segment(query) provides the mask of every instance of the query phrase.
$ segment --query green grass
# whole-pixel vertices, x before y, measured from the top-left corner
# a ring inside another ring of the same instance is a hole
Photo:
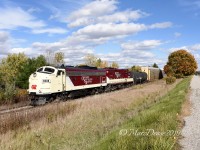
[[[100,150],[141,150],[163,150],[178,149],[177,140],[180,134],[178,126],[180,123],[177,118],[177,114],[180,114],[182,103],[186,100],[186,95],[188,91],[191,78],[189,77],[180,82],[177,86],[166,95],[161,98],[160,102],[155,104],[148,109],[142,111],[136,116],[135,116],[124,123],[116,129],[96,143],[91,149]]]

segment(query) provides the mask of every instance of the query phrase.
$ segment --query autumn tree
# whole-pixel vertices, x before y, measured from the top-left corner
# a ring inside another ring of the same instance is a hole
[[[60,65],[64,63],[64,53],[62,52],[57,52],[56,54],[55,52],[54,59],[54,64],[56,65]]]
[[[167,75],[170,76],[175,76],[177,78],[194,74],[197,68],[197,63],[193,55],[192,55],[188,52],[185,50],[179,50],[174,52],[173,52],[169,55],[167,64],[164,66],[164,70]]]
[[[109,65],[107,61],[102,61],[100,69],[101,68],[105,68],[109,66]]]

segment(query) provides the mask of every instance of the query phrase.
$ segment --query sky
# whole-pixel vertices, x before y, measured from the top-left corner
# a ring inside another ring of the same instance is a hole
[[[48,52],[54,53],[59,52],[63,52],[65,56],[64,60],[66,65],[75,65],[84,63],[84,59],[87,54],[93,54],[97,57],[109,62],[117,62],[121,68],[126,68],[134,65],[149,66],[156,62],[161,69],[165,65],[171,52],[181,49],[184,49],[193,54],[199,65],[200,63],[200,0],[121,0],[81,0],[77,1],[73,0],[42,0],[38,1],[34,0],[0,0],[0,58],[4,58],[9,54],[22,52],[32,58],[41,55],[47,55]]]

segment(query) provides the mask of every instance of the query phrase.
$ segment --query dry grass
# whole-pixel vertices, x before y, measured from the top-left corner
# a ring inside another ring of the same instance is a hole
[[[150,104],[156,102],[162,96],[175,86],[176,84],[166,86],[165,81],[161,80],[143,85],[138,85],[137,87],[125,89],[118,91],[87,97],[76,100],[63,103],[52,104],[24,112],[19,114],[1,117],[1,123],[3,122],[6,127],[6,131],[12,129],[8,132],[4,132],[4,128],[0,130],[6,134],[0,135],[0,149],[71,149],[88,149],[98,140],[110,132],[115,128],[131,117],[136,113],[150,106]],[[17,126],[12,124],[16,121],[19,126]],[[177,80],[178,83],[181,80]]]
[[[65,115],[71,113],[76,109],[77,106],[78,105],[69,103],[70,104],[65,104],[63,103],[62,105],[56,104],[58,105],[50,105],[47,107],[38,107],[23,111],[15,112],[8,113],[0,115],[0,134],[8,132],[10,130],[16,130],[21,127],[28,126],[29,126],[31,121],[37,121],[43,119],[47,121],[48,122],[52,122],[58,118],[59,117],[65,117]]]

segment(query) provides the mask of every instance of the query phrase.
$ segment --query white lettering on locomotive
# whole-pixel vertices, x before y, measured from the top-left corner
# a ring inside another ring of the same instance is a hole
[[[93,79],[88,76],[82,76],[82,78],[81,79],[85,82],[83,83],[88,84],[92,83],[92,81]]]
[[[115,72],[116,77],[119,78],[121,75],[119,72]]]

